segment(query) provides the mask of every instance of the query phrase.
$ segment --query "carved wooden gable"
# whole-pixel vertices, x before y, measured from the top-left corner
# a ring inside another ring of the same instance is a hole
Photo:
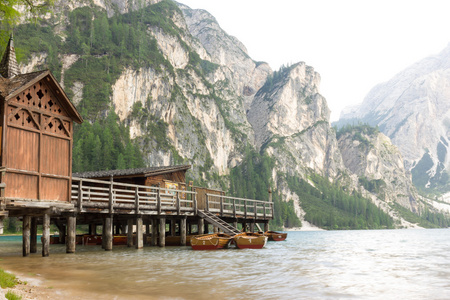
[[[44,78],[25,89],[8,101],[7,114],[9,124],[14,126],[25,127],[61,136],[71,137],[72,127],[72,123],[68,113],[63,106],[60,99],[63,98],[60,91],[54,88],[46,82],[47,80]]]

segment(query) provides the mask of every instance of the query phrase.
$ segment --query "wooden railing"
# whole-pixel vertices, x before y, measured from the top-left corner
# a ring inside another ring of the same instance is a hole
[[[189,212],[195,214],[197,209],[196,204],[196,194],[195,192],[154,187],[116,182],[77,178],[72,178],[72,194],[71,199],[80,212],[90,208],[98,209],[104,212],[114,213],[115,210],[124,210],[134,214],[145,213],[152,214],[171,213],[184,214]]]
[[[242,198],[232,197],[220,195],[211,194],[207,194],[206,201],[206,210],[217,213],[221,216],[226,216],[239,217],[259,219],[273,219],[273,202],[262,201]]]
[[[159,215],[163,214],[190,215],[197,215],[197,193],[193,191],[178,190],[109,181],[78,178],[73,177],[72,180],[72,187],[71,200],[79,212],[93,211],[103,213],[112,213],[116,212],[134,214],[150,214]],[[273,219],[273,203],[264,201],[232,197],[214,194],[206,194],[206,206],[205,210],[215,213],[219,213],[220,217],[227,217],[259,219]]]

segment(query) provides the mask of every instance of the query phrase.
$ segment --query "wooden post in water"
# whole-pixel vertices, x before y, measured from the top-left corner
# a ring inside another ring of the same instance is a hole
[[[204,220],[203,218],[199,218],[198,223],[198,233],[199,235],[204,233]]]
[[[32,217],[31,219],[30,238],[30,253],[37,253],[37,217]]]
[[[157,223],[157,219],[153,218],[151,220],[152,235],[151,236],[151,246],[157,246],[158,228]]]
[[[132,218],[129,218],[127,221],[127,245],[128,247],[132,247],[133,245],[133,227],[134,223]]]
[[[30,230],[31,216],[27,215],[23,216],[23,224],[22,228],[23,238],[23,256],[25,257],[29,255],[30,253]]]
[[[251,222],[250,225],[250,230],[248,231],[253,232],[254,232],[255,223],[253,222]]]
[[[185,216],[180,219],[180,230],[181,242],[180,240],[181,246],[186,246],[186,225],[187,217]]]
[[[161,247],[165,247],[165,241],[166,225],[166,221],[165,217],[161,217],[160,220],[160,227],[159,242],[159,246]]]
[[[106,233],[105,218],[102,218],[102,249],[105,249],[106,237]]]
[[[150,219],[148,218],[146,218],[144,222],[145,224],[145,232],[144,245],[149,245],[148,238],[150,235]]]
[[[142,249],[143,247],[143,223],[142,216],[138,216],[136,219],[136,249]]]
[[[74,216],[68,216],[67,219],[67,234],[66,249],[66,253],[75,253],[76,245],[76,217]]]
[[[267,220],[264,224],[264,232],[269,231],[269,223]]]
[[[47,213],[46,212],[43,216],[43,224],[42,243],[42,256],[44,257],[48,257],[49,255],[50,235],[50,215]]]
[[[108,215],[105,219],[105,231],[104,229],[105,235],[105,242],[104,246],[105,251],[111,251],[113,247],[113,217],[112,215]]]

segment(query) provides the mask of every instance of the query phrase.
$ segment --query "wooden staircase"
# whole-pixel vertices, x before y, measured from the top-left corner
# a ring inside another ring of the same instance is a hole
[[[197,212],[199,216],[203,218],[209,223],[221,229],[225,233],[229,234],[234,235],[241,233],[238,229],[232,226],[218,217],[218,216],[208,211],[204,211],[198,210]]]

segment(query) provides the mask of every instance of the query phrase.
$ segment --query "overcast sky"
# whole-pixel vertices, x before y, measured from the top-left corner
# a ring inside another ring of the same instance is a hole
[[[434,0],[281,0],[177,0],[193,8],[204,9],[211,13],[227,33],[236,37],[246,46],[250,56],[256,61],[266,61],[276,71],[280,66],[304,61],[322,75],[321,94],[325,97],[332,112],[331,119],[335,121],[344,107],[361,102],[372,87],[379,83],[386,81],[402,70],[420,59],[440,52],[450,43],[450,1]]]

